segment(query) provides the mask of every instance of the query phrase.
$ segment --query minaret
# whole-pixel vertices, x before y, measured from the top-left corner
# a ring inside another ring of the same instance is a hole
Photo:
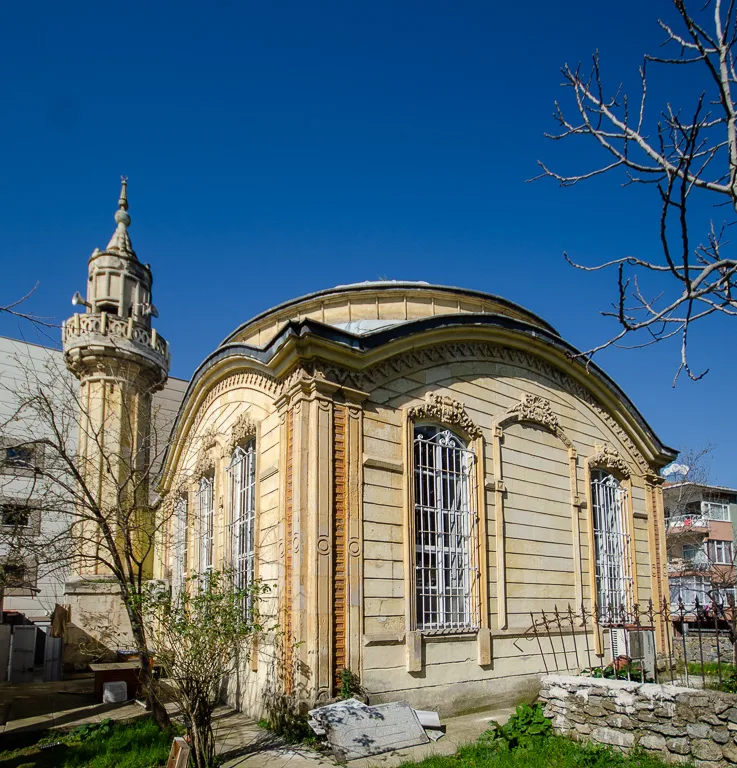
[[[149,491],[148,481],[152,435],[152,395],[167,382],[170,355],[167,342],[152,327],[152,317],[159,316],[152,300],[152,275],[149,265],[140,263],[133,248],[128,231],[131,221],[128,211],[127,180],[123,177],[118,209],[115,213],[116,228],[105,250],[95,249],[89,259],[86,299],[76,292],[71,303],[85,307],[85,313],[75,314],[64,323],[62,331],[64,355],[67,367],[80,382],[79,443],[78,447],[79,467],[87,486],[99,494],[99,504],[114,517],[121,500],[146,514]],[[79,559],[76,572],[67,583],[67,597],[72,605],[72,622],[78,626],[84,625],[85,594],[89,612],[99,615],[108,610],[122,619],[120,602],[110,573],[95,555],[99,530],[93,525],[83,524],[87,528],[77,545]],[[145,557],[145,577],[151,576],[153,557],[152,552]],[[146,520],[137,521],[138,530],[146,530]]]

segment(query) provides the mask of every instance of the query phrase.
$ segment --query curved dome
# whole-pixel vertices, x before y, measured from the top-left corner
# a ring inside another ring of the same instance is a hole
[[[221,345],[235,342],[257,346],[263,346],[271,341],[286,322],[309,319],[324,323],[357,335],[362,335],[407,322],[440,315],[463,314],[478,314],[499,315],[532,325],[559,336],[554,328],[539,317],[520,306],[503,298],[480,291],[411,281],[367,281],[323,290],[288,301],[262,313],[240,326],[223,341]]]

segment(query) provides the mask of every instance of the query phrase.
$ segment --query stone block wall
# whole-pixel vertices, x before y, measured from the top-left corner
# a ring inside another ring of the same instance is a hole
[[[552,719],[554,732],[626,750],[636,746],[658,754],[670,762],[727,766],[737,763],[737,695],[656,684],[649,684],[575,676],[547,676],[542,678],[540,697],[544,704],[546,715]]]
[[[686,637],[685,641],[680,635],[671,639],[675,659],[684,659],[684,644],[686,659],[690,662],[700,663],[702,659],[706,663],[712,663],[717,661],[718,654],[722,663],[734,663],[734,649],[725,632],[720,634],[718,641],[715,634],[703,633],[699,642],[699,636],[695,633]]]

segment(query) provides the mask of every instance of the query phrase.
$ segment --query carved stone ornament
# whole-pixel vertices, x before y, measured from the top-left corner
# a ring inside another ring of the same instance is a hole
[[[590,461],[591,466],[603,469],[613,470],[625,477],[629,477],[631,473],[630,468],[625,460],[615,449],[608,445],[602,446],[595,446],[595,452]]]
[[[409,415],[411,419],[437,421],[450,426],[456,426],[472,438],[476,438],[482,436],[482,431],[471,419],[466,412],[463,404],[450,397],[442,396],[432,393],[427,393],[423,404],[409,409]]]
[[[217,439],[218,434],[214,424],[212,424],[201,434],[200,441],[200,450],[204,452],[219,445]]]
[[[559,425],[557,417],[553,411],[549,401],[537,395],[524,394],[520,403],[513,407],[510,412],[517,415],[519,421],[525,421],[537,423],[542,425],[554,432],[557,432]]]
[[[197,461],[193,469],[192,476],[195,480],[214,474],[215,468],[215,458],[207,451],[202,451],[199,456]]]
[[[234,451],[237,446],[242,444],[256,436],[257,423],[246,413],[242,413],[237,419],[232,427],[230,441],[229,445],[230,453]]]

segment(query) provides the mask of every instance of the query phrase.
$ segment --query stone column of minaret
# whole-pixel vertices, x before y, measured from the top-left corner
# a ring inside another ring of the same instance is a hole
[[[159,316],[152,302],[152,276],[150,266],[139,262],[128,233],[131,220],[128,213],[127,180],[123,178],[114,234],[104,250],[95,249],[89,259],[86,300],[77,292],[72,303],[86,307],[84,314],[74,314],[63,325],[63,344],[66,366],[80,382],[79,466],[87,486],[98,494],[100,508],[109,509],[113,518],[122,492],[125,503],[145,511],[149,496],[150,445],[152,426],[152,395],[167,382],[170,355],[167,342],[152,327],[152,317]],[[117,583],[96,553],[100,527],[85,522],[77,541],[76,564],[64,590],[70,609],[71,630],[66,639],[65,663],[90,661],[73,650],[76,644],[109,649],[131,646],[130,625],[119,595]],[[144,578],[153,575],[153,552],[144,557]],[[144,531],[147,520],[136,521]],[[134,472],[135,482],[128,482]]]

